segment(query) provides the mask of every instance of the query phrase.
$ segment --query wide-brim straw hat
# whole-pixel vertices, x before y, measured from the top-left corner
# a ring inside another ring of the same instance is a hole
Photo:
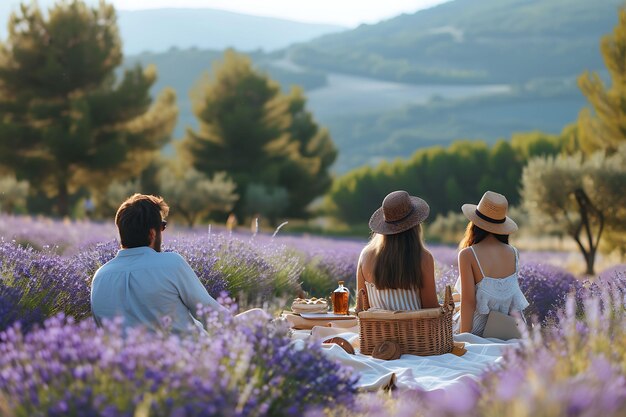
[[[374,212],[369,221],[369,226],[372,231],[379,234],[388,235],[400,233],[410,229],[425,220],[429,216],[430,208],[424,200],[415,196],[411,196],[405,191],[400,190],[388,194],[383,201],[382,206]]]
[[[518,230],[518,226],[511,218],[507,216],[508,206],[508,202],[505,196],[488,190],[481,199],[478,205],[472,204],[464,204],[462,207],[463,214],[477,226],[486,231],[496,234],[507,235],[513,233]]]

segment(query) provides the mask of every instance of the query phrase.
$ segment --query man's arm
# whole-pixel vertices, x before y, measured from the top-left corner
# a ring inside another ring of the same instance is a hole
[[[188,263],[180,256],[180,265],[178,269],[179,273],[176,281],[176,285],[182,301],[186,305],[193,316],[197,318],[197,308],[198,304],[210,307],[217,311],[228,312],[228,310],[221,305],[212,297],[210,295]]]

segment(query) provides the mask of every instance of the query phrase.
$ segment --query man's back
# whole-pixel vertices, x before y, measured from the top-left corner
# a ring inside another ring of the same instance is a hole
[[[178,253],[166,252],[162,253],[146,246],[120,250],[115,258],[104,265],[95,274],[92,282],[91,301],[94,318],[99,323],[104,319],[109,319],[119,316],[124,317],[124,327],[144,326],[151,330],[157,330],[164,316],[168,316],[172,321],[172,330],[176,332],[186,332],[191,325],[198,324],[191,315],[195,315],[197,305],[211,306],[217,309],[222,307],[210,296],[186,261]]]

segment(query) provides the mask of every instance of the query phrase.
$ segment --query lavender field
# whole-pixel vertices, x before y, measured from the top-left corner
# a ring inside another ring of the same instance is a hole
[[[0,416],[320,416],[401,416],[418,415],[430,416],[467,415],[623,416],[626,398],[626,265],[616,265],[589,279],[575,276],[558,265],[567,254],[521,252],[520,285],[531,305],[529,311],[535,323],[519,348],[512,349],[480,379],[469,384],[462,398],[444,402],[437,392],[408,392],[386,395],[359,393],[356,389],[357,374],[327,359],[318,345],[311,343],[301,350],[290,343],[289,330],[283,322],[242,322],[204,312],[209,336],[198,334],[182,339],[167,333],[152,335],[137,331],[123,337],[119,323],[108,323],[106,328],[97,328],[90,317],[89,288],[94,271],[115,255],[118,248],[113,223],[69,222],[4,216],[0,220]],[[181,229],[172,224],[164,234],[164,249],[178,252],[189,262],[209,292],[233,310],[258,306],[277,315],[300,289],[325,298],[341,279],[354,289],[357,257],[365,241],[323,238],[229,232],[216,228]],[[455,248],[430,246],[437,261],[436,279],[440,293],[457,279]]]

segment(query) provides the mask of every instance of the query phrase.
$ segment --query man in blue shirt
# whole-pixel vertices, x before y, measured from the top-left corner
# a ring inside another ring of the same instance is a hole
[[[171,252],[161,253],[162,232],[166,229],[169,207],[162,198],[149,195],[135,194],[122,203],[116,214],[115,220],[119,233],[122,247],[116,257],[98,269],[93,278],[91,292],[91,303],[93,316],[99,325],[103,319],[110,319],[120,316],[124,319],[124,327],[131,327],[141,325],[153,331],[160,329],[163,317],[168,316],[171,320],[171,330],[178,333],[188,332],[191,326],[201,326],[195,317],[198,305],[209,306],[217,310],[228,311],[211,297],[189,265],[179,254]]]

